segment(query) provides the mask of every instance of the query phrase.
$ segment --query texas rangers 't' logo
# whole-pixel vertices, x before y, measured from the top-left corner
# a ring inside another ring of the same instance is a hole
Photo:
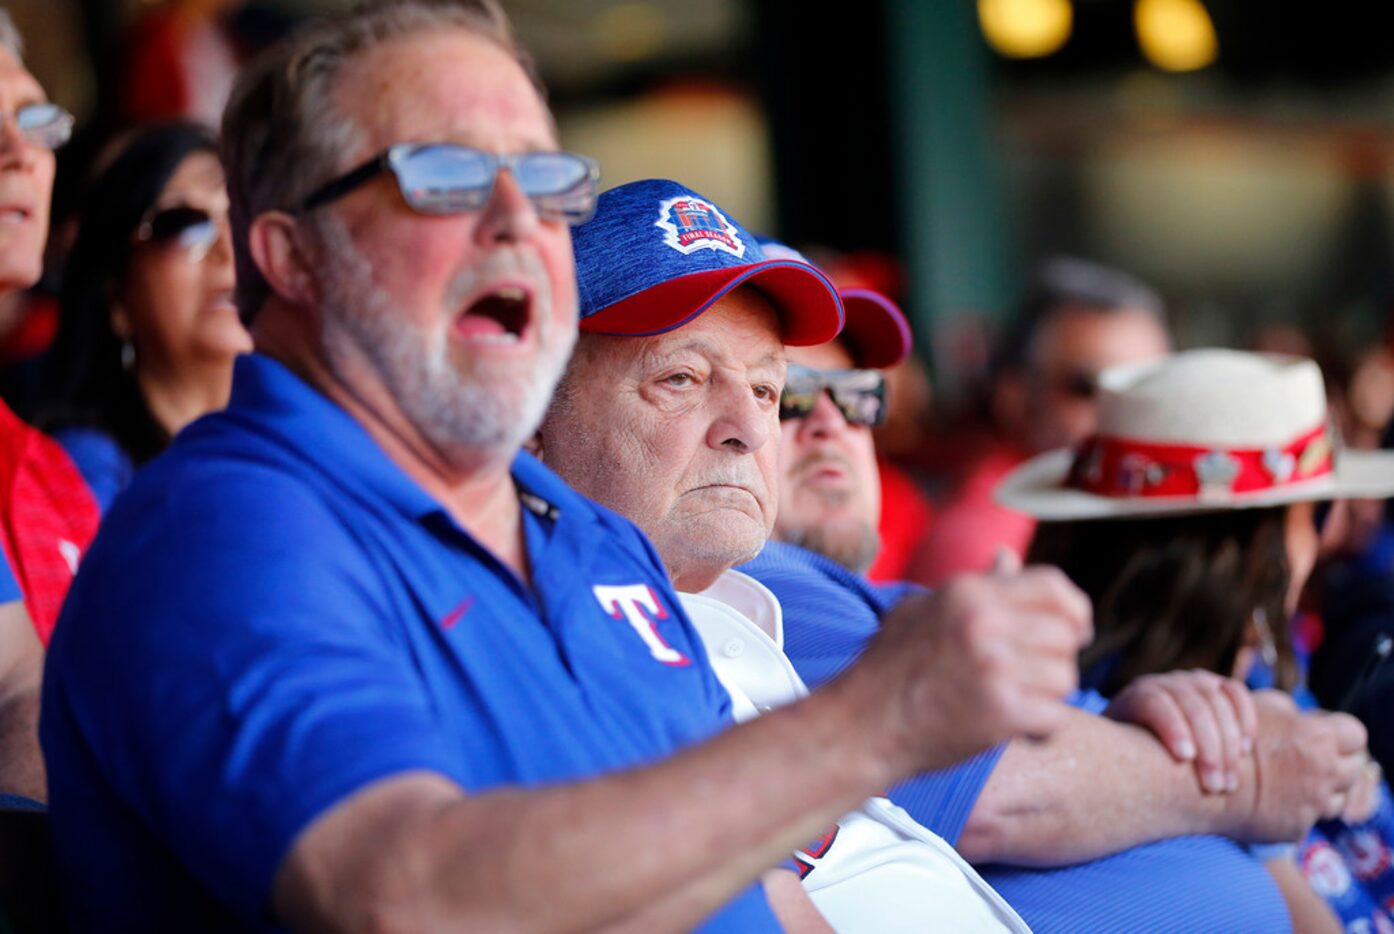
[[[654,224],[665,231],[663,242],[687,256],[701,249],[721,250],[739,258],[743,257],[746,248],[737,230],[714,205],[702,199],[686,196],[678,196],[664,201],[660,206],[659,218]]]
[[[626,620],[648,648],[653,657],[664,664],[677,667],[690,665],[690,661],[684,654],[666,643],[657,630],[656,621],[666,619],[668,615],[649,586],[641,584],[615,586],[595,585],[592,589],[603,610],[613,618]]]

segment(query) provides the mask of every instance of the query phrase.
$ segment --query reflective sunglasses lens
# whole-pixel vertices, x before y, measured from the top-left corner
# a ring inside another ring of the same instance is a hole
[[[404,198],[415,209],[431,213],[454,213],[479,209],[486,203],[492,187],[497,163],[494,159],[481,152],[460,146],[440,144],[415,147],[398,156],[395,152],[390,158]]]
[[[1094,375],[1083,372],[1073,372],[1060,377],[1056,382],[1056,387],[1061,393],[1074,398],[1084,400],[1091,400],[1097,395],[1098,389],[1097,380]]]
[[[806,417],[813,409],[825,386],[824,380],[818,371],[792,363],[787,369],[786,382],[780,398],[780,420]]]
[[[516,158],[513,170],[521,188],[531,199],[541,217],[574,225],[583,223],[593,215],[596,202],[598,173],[592,161],[572,153],[556,152],[552,153],[528,153]]]
[[[833,388],[832,393],[834,400],[847,422],[852,425],[867,427],[877,427],[883,422],[885,409],[883,395],[880,390],[858,389],[849,390]]]
[[[65,142],[70,136],[72,125],[72,117],[67,111],[55,104],[45,102],[27,105],[19,109],[15,115],[16,126],[24,135],[37,144],[50,148],[55,148]]]
[[[569,153],[540,152],[522,154],[515,162],[514,173],[523,192],[531,197],[565,194],[585,182],[589,175],[589,167],[582,159]]]
[[[818,393],[825,387],[844,418],[850,425],[866,427],[877,427],[883,422],[885,414],[885,379],[881,373],[871,370],[847,370],[817,373],[812,371],[819,387],[811,396],[816,404]]]
[[[821,390],[816,390],[809,392],[795,392],[786,387],[781,394],[779,416],[781,420],[786,420],[806,417],[814,408]]]

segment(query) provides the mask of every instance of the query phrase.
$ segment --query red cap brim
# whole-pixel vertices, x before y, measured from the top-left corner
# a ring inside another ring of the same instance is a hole
[[[846,323],[840,338],[851,354],[856,368],[885,369],[900,363],[911,352],[912,340],[909,325],[900,309],[891,299],[873,290],[853,288],[840,291],[846,314]]]
[[[810,265],[782,260],[769,261],[699,272],[668,280],[613,304],[579,322],[580,331],[602,334],[644,336],[666,332],[689,322],[737,286],[748,283],[766,296],[780,315],[783,341],[789,345],[817,345],[835,338],[842,328],[844,319],[841,300],[832,282]]]

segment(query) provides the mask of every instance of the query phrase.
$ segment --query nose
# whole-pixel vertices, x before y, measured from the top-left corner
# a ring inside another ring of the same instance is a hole
[[[822,440],[839,436],[848,430],[849,426],[843,413],[833,401],[829,392],[825,390],[820,393],[812,410],[799,421],[798,431],[801,436],[813,439]]]
[[[34,147],[19,129],[18,123],[13,114],[0,114],[0,169],[27,168],[33,161]]]
[[[231,264],[233,260],[232,234],[229,219],[225,215],[215,220],[217,235],[207,257],[207,260]]]
[[[721,387],[715,390],[713,402],[716,412],[707,436],[708,443],[711,447],[743,454],[754,453],[768,442],[776,429],[777,410],[759,399],[749,385],[742,384]]]
[[[489,199],[480,215],[475,235],[484,246],[521,241],[533,233],[540,222],[535,207],[522,190],[511,170],[501,167],[497,173]]]

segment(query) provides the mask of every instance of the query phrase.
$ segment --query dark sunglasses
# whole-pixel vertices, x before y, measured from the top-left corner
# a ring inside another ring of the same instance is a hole
[[[1097,375],[1082,371],[1072,371],[1049,378],[1048,385],[1053,391],[1072,398],[1083,400],[1093,400],[1098,394],[1099,389]]]
[[[399,143],[315,191],[302,202],[301,210],[311,210],[342,197],[385,171],[393,173],[405,202],[416,211],[429,214],[452,214],[483,209],[489,200],[498,171],[507,168],[525,195],[530,199],[540,217],[573,225],[583,223],[594,214],[599,176],[598,164],[586,157],[566,152],[532,152],[509,155],[498,155],[451,143]]]
[[[180,248],[186,251],[190,260],[194,262],[201,261],[209,252],[219,237],[220,227],[218,222],[208,211],[188,205],[179,205],[159,210],[148,216],[137,229],[135,239],[139,242]]]
[[[788,368],[786,383],[780,398],[780,419],[785,420],[805,417],[811,413],[823,392],[827,391],[842,415],[851,426],[876,427],[884,423],[886,411],[886,389],[884,376],[880,371],[861,369],[835,370],[822,370],[791,364]]]

